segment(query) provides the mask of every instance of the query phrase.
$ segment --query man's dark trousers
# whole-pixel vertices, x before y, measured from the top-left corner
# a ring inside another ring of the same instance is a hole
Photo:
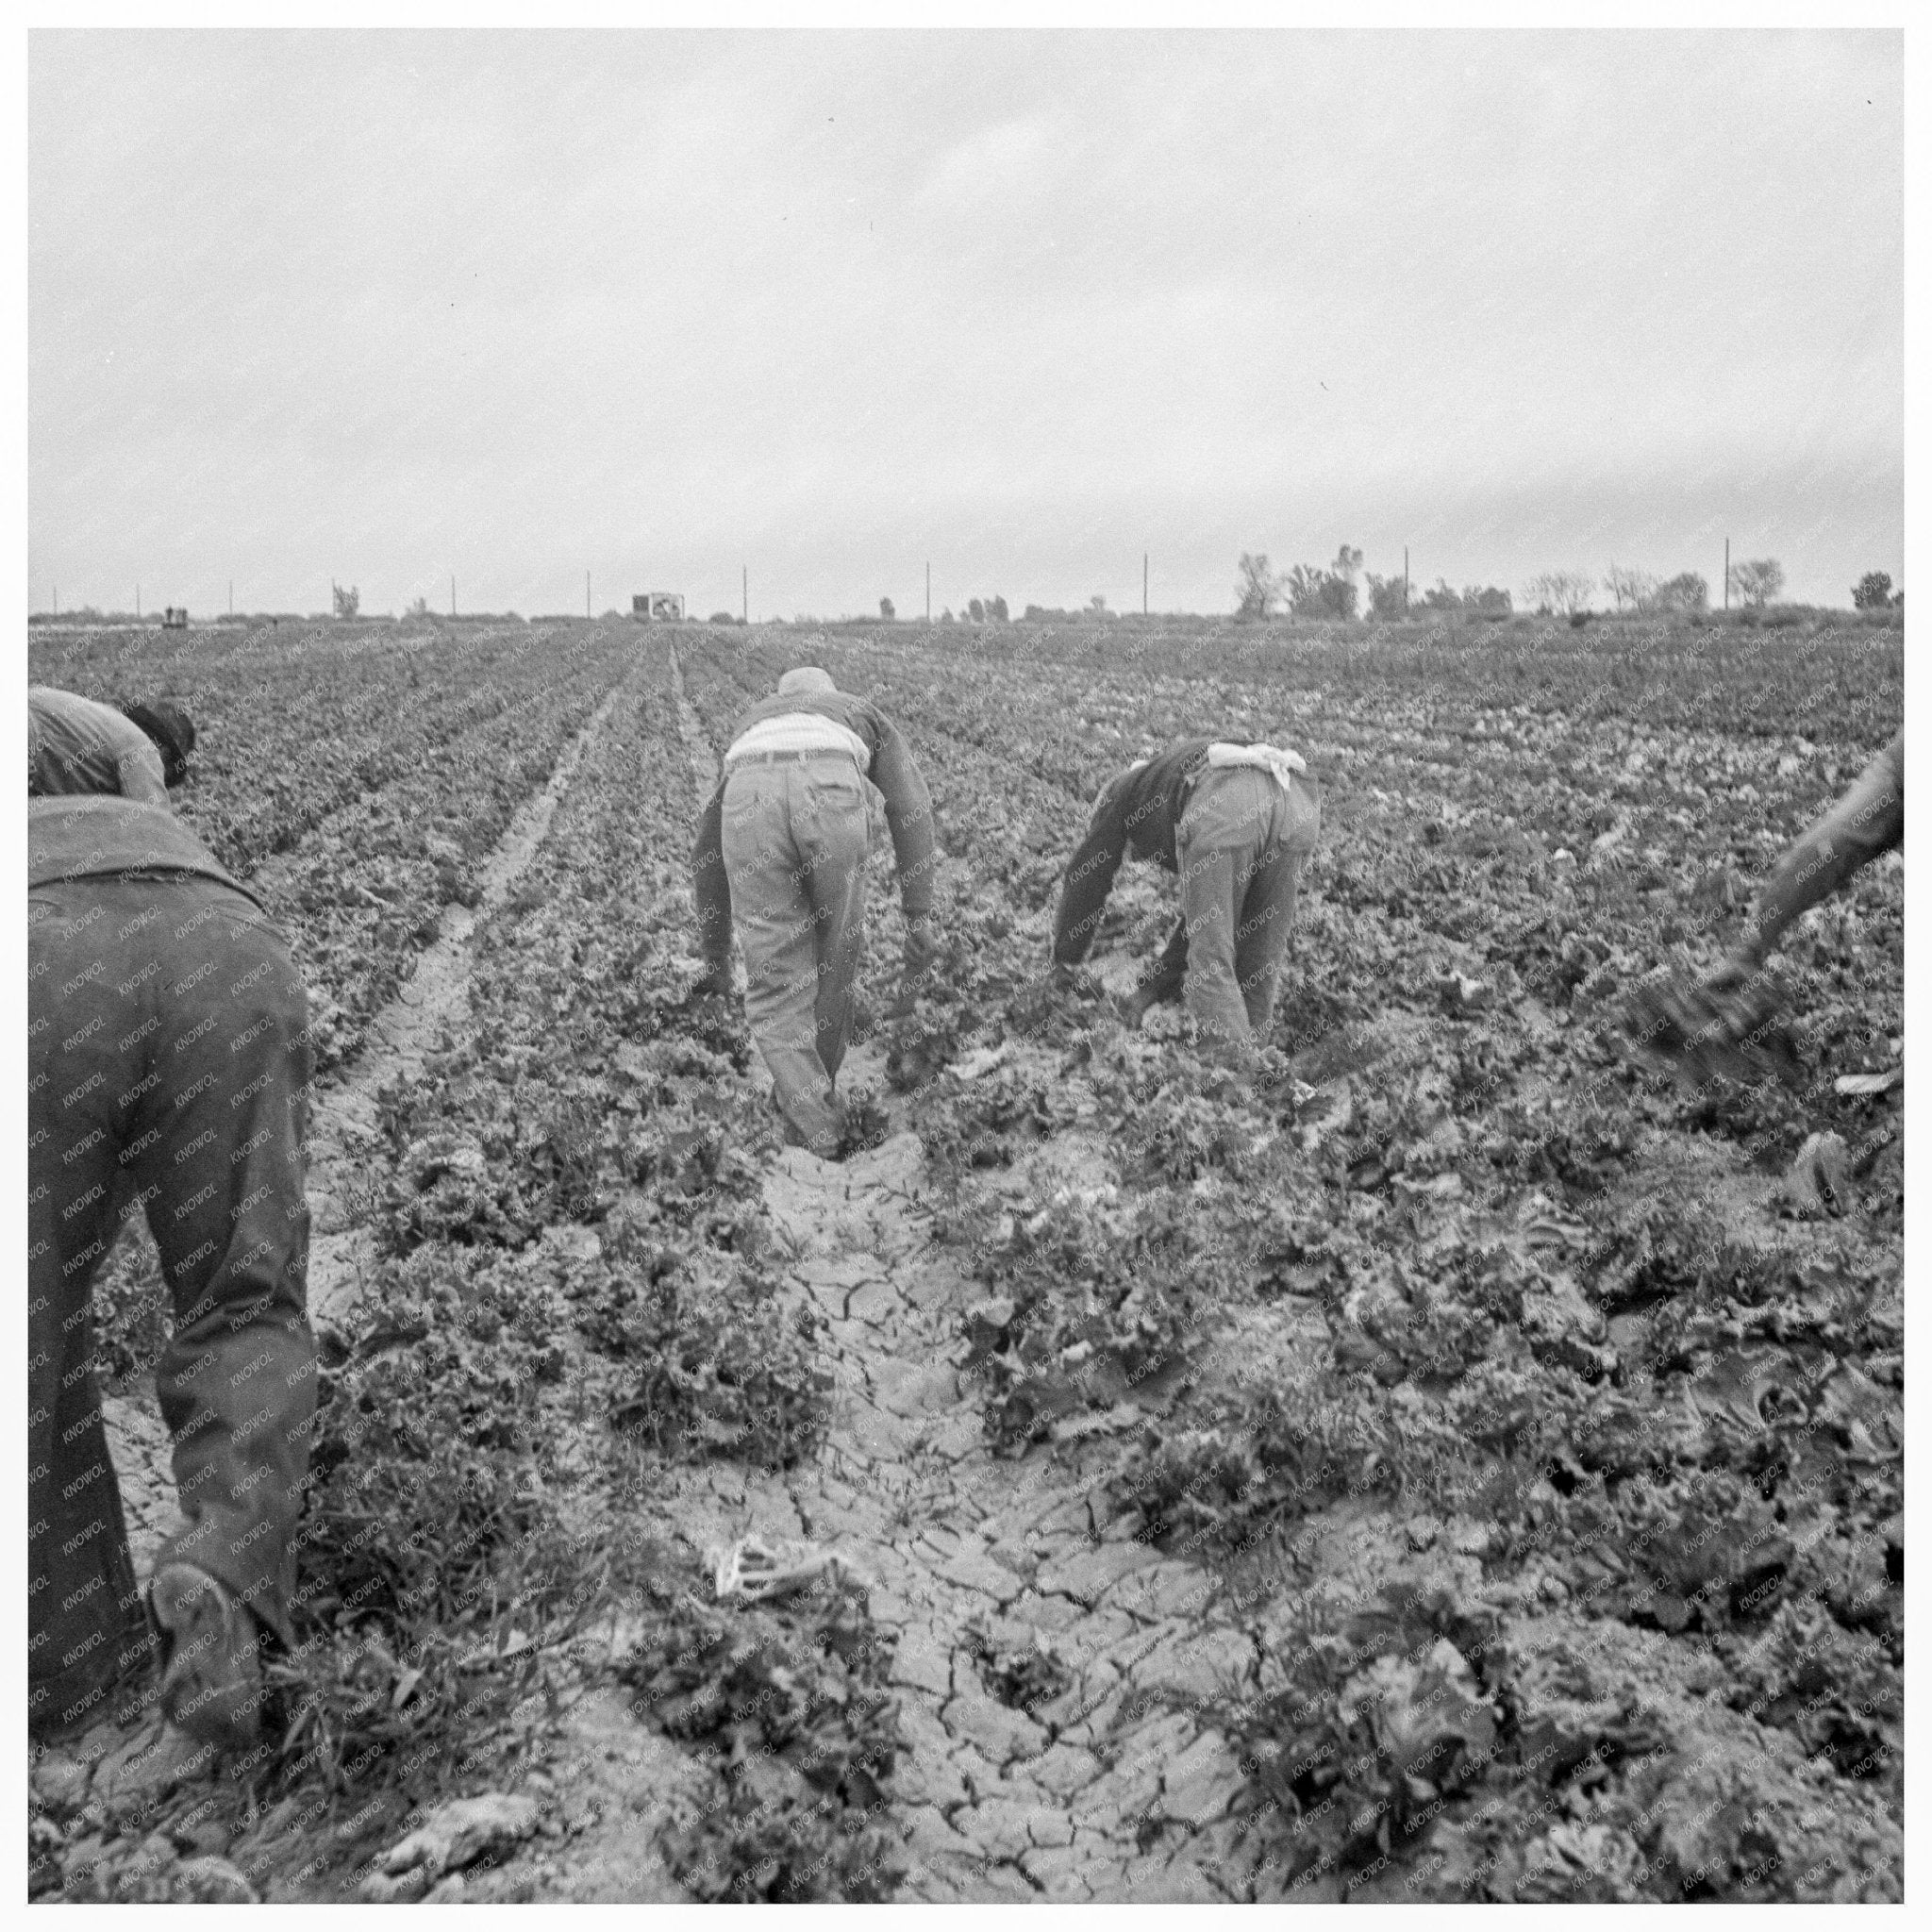
[[[278,931],[242,892],[191,873],[78,878],[29,890],[30,1718],[34,1728],[75,1723],[100,1703],[144,1649],[144,1624],[94,1380],[91,1283],[113,1241],[119,1208],[130,1191],[143,1203],[174,1303],[173,1335],[158,1364],[157,1393],[172,1437],[177,1494],[186,1524],[158,1560],[188,1560],[217,1578],[287,1642],[293,1545],[315,1402],[315,1355],[305,1306],[308,1228],[302,1159],[311,1060],[303,989]]]

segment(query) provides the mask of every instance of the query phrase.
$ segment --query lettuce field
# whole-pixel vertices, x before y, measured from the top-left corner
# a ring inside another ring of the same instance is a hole
[[[31,1767],[30,1888],[68,1899],[208,1897],[208,1873],[261,1899],[1894,1900],[1903,1892],[1903,1085],[1877,1080],[1903,1058],[1903,862],[1889,857],[1794,928],[1778,958],[1802,1077],[1691,1087],[1636,1058],[1618,1014],[1647,975],[1713,963],[1776,853],[1895,730],[1904,706],[1901,632],[1531,624],[1436,626],[371,625],[33,633],[30,677],[93,695],[174,695],[201,731],[181,813],[275,912],[307,978],[315,1037],[309,1299],[325,1373],[301,1549],[300,1650],[275,1662],[275,1722],[255,1762],[171,1772],[154,1752],[47,1752]],[[891,842],[874,841],[866,1027],[842,1077],[855,1131],[838,1163],[784,1146],[740,1002],[702,998],[686,856],[737,712],[795,663],[819,663],[901,725],[934,794],[943,962],[931,993],[901,1010]],[[1115,1008],[1176,916],[1172,877],[1124,866],[1086,972],[1048,974],[1053,900],[1100,784],[1131,759],[1194,733],[1292,745],[1322,781],[1324,816],[1258,1078],[1232,1091],[1169,1007],[1130,1031]],[[168,1315],[138,1213],[95,1290],[117,1457],[140,1560],[175,1505],[150,1372]],[[1798,1155],[1820,1133],[1843,1143],[1838,1186],[1821,1192]],[[723,1589],[751,1565],[799,1587]]]

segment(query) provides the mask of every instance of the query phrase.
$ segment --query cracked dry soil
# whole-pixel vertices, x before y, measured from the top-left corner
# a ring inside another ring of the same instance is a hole
[[[907,1890],[919,1898],[1217,1899],[1238,1832],[1224,1815],[1242,1781],[1227,1741],[1191,1715],[1194,1703],[1240,1679],[1253,1661],[1251,1640],[1214,1617],[1206,1573],[1133,1541],[1130,1518],[1104,1524],[1075,1464],[1046,1444],[1018,1462],[994,1458],[983,1442],[979,1403],[947,1361],[971,1284],[929,1241],[917,1198],[922,1158],[916,1138],[900,1133],[835,1168],[798,1149],[779,1156],[766,1182],[767,1211],[797,1251],[788,1272],[824,1315],[838,1392],[834,1426],[816,1464],[745,1489],[741,1513],[721,1511],[718,1532],[808,1537],[844,1555],[871,1585],[871,1615],[898,1634],[892,1672],[908,1749],[892,1782],[913,1867]],[[991,1657],[1033,1654],[1055,1695],[1007,1702]]]

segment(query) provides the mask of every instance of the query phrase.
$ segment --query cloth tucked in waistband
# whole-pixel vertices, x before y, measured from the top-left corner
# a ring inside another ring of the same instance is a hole
[[[1270,771],[1285,791],[1290,789],[1291,774],[1306,774],[1305,760],[1295,751],[1262,743],[1243,745],[1217,741],[1210,744],[1208,753],[1208,768],[1252,767]]]
[[[863,738],[833,719],[816,712],[793,712],[760,721],[748,728],[727,750],[724,761],[727,769],[734,759],[756,754],[823,751],[851,757],[863,775],[870,774],[871,755]]]

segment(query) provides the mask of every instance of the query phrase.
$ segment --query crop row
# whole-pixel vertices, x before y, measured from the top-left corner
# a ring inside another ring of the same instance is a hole
[[[464,1733],[470,1755],[539,1750],[527,1709],[533,1681],[567,1696],[586,1681],[571,1640],[589,1611],[645,1610],[639,1650],[614,1666],[639,1691],[635,1713],[687,1742],[718,1795],[664,1838],[675,1871],[701,1895],[837,1896],[845,1867],[875,1866],[883,1842],[841,1828],[840,1804],[865,1810],[890,1760],[891,1715],[875,1691],[860,1709],[844,1689],[803,1695],[756,1790],[740,1779],[741,1731],[774,1732],[777,1691],[833,1670],[811,1630],[760,1614],[724,1632],[745,1707],[741,1713],[707,1664],[701,1724],[661,1674],[686,1670],[698,1617],[638,1521],[662,1501],[669,1465],[718,1458],[782,1468],[814,1453],[830,1413],[814,1315],[785,1303],[773,1270],[756,1156],[776,1140],[740,1030],[718,1004],[693,1000],[686,865],[693,790],[663,655],[642,653],[587,749],[546,838],[515,890],[473,936],[469,1012],[408,1087],[383,1094],[391,1162],[375,1215],[383,1259],[323,1417],[312,1614],[332,1648],[364,1661],[324,1678],[365,1684],[373,1645],[399,1662],[491,1646],[475,1603],[506,1604],[525,1636],[524,1667],[476,1726],[446,1702],[418,1711],[418,1727]],[[387,1748],[367,1775],[426,1798],[447,1770]],[[858,1641],[863,1607],[833,1604],[826,1613]],[[488,1504],[465,1535],[450,1498]],[[425,1560],[456,1540],[461,1562]],[[406,1339],[372,1356],[368,1337]],[[876,1674],[855,1661],[848,1688]],[[375,1507],[385,1529],[364,1535]]]

